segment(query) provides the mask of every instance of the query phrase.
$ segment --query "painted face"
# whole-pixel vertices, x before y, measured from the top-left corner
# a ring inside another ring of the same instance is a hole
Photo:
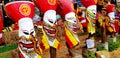
[[[38,41],[35,37],[35,33],[34,28],[32,21],[32,19],[28,18],[23,18],[19,20],[19,48],[22,54],[26,57],[35,57],[36,56],[35,49],[38,48],[39,44],[38,46]],[[33,54],[32,55],[32,56],[29,55]]]
[[[30,34],[34,35],[35,37],[34,25],[33,27],[32,19],[28,18],[23,18],[19,20],[19,36],[23,36],[27,38],[31,37],[30,36]],[[25,39],[28,40],[30,39]]]
[[[96,5],[91,5],[93,6],[89,6],[87,9],[87,16],[93,19],[96,19]]]
[[[44,24],[43,28],[45,31],[46,35],[50,36],[51,37],[55,37],[56,35],[56,28],[55,24],[57,20],[56,19],[56,11],[52,10],[49,10],[45,12],[43,19],[43,26]]]
[[[77,33],[77,29],[76,25],[77,23],[76,19],[75,14],[74,12],[71,12],[65,15],[65,19],[67,22],[67,28],[74,33]]]

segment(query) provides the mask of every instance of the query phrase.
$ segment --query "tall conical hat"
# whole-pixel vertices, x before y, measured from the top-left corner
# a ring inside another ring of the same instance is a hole
[[[73,9],[73,4],[71,0],[59,0],[57,9],[57,13],[58,13],[63,17],[68,13],[73,12],[74,8]]]
[[[16,22],[18,22],[18,20],[24,17],[26,17],[33,18],[34,14],[34,4],[32,2],[28,1],[15,1],[13,2],[8,3],[5,5],[5,9],[6,13],[8,16],[9,17]]]
[[[85,5],[86,8],[92,5],[96,5],[96,2],[98,1],[94,0],[80,0],[84,7]]]
[[[41,11],[44,13],[48,10],[56,10],[57,5],[57,1],[59,0],[33,0],[35,4],[39,9]]]

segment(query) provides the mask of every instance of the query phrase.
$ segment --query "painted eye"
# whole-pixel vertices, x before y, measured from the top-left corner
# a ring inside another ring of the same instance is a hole
[[[96,14],[94,13],[93,13],[94,15]]]
[[[29,33],[25,32],[23,32],[24,34],[29,35]]]
[[[50,23],[54,23],[53,22],[49,20]]]
[[[33,31],[29,34],[33,35],[34,31]]]

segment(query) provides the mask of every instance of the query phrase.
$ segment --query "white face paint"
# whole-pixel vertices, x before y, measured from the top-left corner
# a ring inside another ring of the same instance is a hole
[[[19,39],[19,49],[23,56],[26,58],[37,58],[37,53],[35,52],[35,47],[34,47],[35,45],[34,44],[36,44],[37,45],[36,48],[38,48],[38,43],[35,43],[33,42],[33,39],[35,39],[35,41],[37,42],[37,39],[33,37],[31,37],[32,35],[35,36],[34,26],[33,26],[33,23],[31,18],[22,18],[20,19],[18,24],[19,24],[19,37],[21,38]],[[33,38],[32,41],[31,38]],[[22,36],[24,36],[22,37]],[[24,38],[23,38],[24,37]]]
[[[19,20],[19,37],[22,36],[26,36],[24,37],[29,38],[31,33],[33,35],[35,36],[35,33],[33,23],[31,18],[23,18]]]
[[[95,19],[96,19],[96,14],[97,10],[96,9],[96,5],[91,5],[93,6],[89,6],[87,9],[88,13],[87,14],[90,18]]]
[[[56,11],[54,10],[49,10],[45,12],[43,19],[43,21],[51,26],[53,26],[55,24],[56,20]]]
[[[108,12],[108,16],[110,17],[110,20],[114,20],[115,18],[115,13],[113,12],[109,13]]]
[[[67,21],[68,25],[66,25],[69,30],[74,33],[77,33],[77,26],[76,28],[77,21],[75,15],[75,13],[73,12],[71,12],[65,15],[65,20]]]
[[[43,22],[43,28],[48,36],[54,37],[56,34],[56,28],[55,24],[57,20],[56,17],[56,11],[54,10],[50,10],[46,11],[44,15],[43,20],[44,24]]]
[[[76,20],[75,13],[73,12],[71,12],[65,15],[65,20],[71,23],[76,24],[77,23]]]

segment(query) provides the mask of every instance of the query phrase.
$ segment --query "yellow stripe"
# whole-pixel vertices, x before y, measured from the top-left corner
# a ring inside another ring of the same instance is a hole
[[[108,31],[110,32],[113,32],[114,30],[113,31],[112,27],[108,27]]]
[[[42,58],[39,54],[37,58]]]
[[[44,43],[45,49],[49,49],[50,48],[49,44],[47,40],[47,38],[44,31],[42,29],[43,33],[42,40],[43,45]]]
[[[54,48],[58,48],[59,44],[60,44],[58,40],[56,38],[55,41],[53,45]]]
[[[50,48],[49,43],[47,39],[47,37],[43,29],[42,28],[43,34],[43,35],[42,39],[43,37],[42,42],[44,42],[45,48],[45,49],[49,49]],[[57,48],[59,44],[60,44],[58,40],[56,39],[52,47]]]
[[[89,22],[88,27],[88,32],[91,33],[95,33],[96,29],[95,31],[95,27],[94,25],[93,27],[91,22]]]
[[[69,30],[65,27],[66,35],[67,35],[69,39],[72,43],[74,46],[78,44],[78,42]]]

